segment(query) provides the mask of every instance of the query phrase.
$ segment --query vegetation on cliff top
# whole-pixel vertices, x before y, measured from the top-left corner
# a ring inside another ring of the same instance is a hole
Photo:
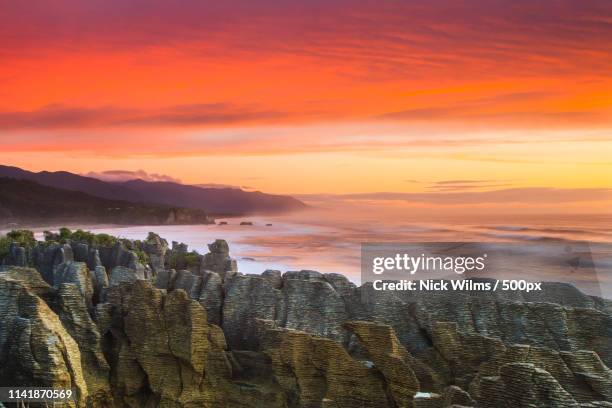
[[[36,240],[32,231],[26,230],[13,230],[9,232],[3,237],[0,237],[0,260],[8,255],[10,246],[12,243],[16,243],[20,246],[33,246],[36,244]]]
[[[23,229],[13,230],[0,237],[0,265],[9,254],[10,246],[14,243],[21,247],[28,248],[32,248],[38,245],[48,246],[54,244],[84,243],[92,247],[99,248],[104,247],[108,248],[120,244],[127,250],[134,252],[137,256],[139,261],[144,265],[150,264],[150,259],[145,250],[146,245],[153,243],[157,238],[167,246],[167,241],[160,238],[151,231],[145,240],[132,240],[124,238],[120,238],[106,233],[96,233],[79,229],[73,231],[65,226],[57,230],[57,232],[47,230],[43,232],[44,241],[37,241],[32,231]],[[201,261],[202,255],[195,250],[187,251],[179,251],[171,252],[167,260],[168,267],[177,269],[185,268],[191,269],[199,267]]]
[[[63,227],[56,233],[49,231],[44,231],[44,238],[45,242],[54,242],[65,243],[69,241],[80,242],[95,246],[109,247],[115,245],[117,241],[117,238],[108,234],[103,233],[95,234],[89,231],[85,231],[81,229],[77,229],[76,231],[71,231],[69,228]]]

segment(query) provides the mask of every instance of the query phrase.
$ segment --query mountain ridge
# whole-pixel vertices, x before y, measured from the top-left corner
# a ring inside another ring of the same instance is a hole
[[[166,181],[147,181],[140,179],[117,182],[109,182],[64,171],[51,172],[47,171],[33,172],[16,167],[0,165],[0,177],[29,180],[47,186],[66,190],[79,191],[94,196],[106,199],[128,201],[134,203],[156,204],[204,210],[210,214],[223,215],[263,213],[279,213],[306,208],[306,204],[292,196],[269,194],[258,191],[247,191],[237,188],[205,188],[194,185],[189,185]]]
[[[0,177],[0,226],[15,223],[19,224],[38,223],[50,224],[62,222],[79,222],[125,224],[153,224],[157,225],[176,224],[209,224],[215,222],[203,210],[156,204],[135,203],[121,200],[110,200],[94,196],[75,190],[64,190],[40,184],[29,180]]]

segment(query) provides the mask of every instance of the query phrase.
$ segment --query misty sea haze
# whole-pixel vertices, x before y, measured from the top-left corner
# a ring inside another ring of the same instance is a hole
[[[307,211],[283,216],[257,216],[237,218],[217,219],[217,223],[225,220],[228,225],[116,226],[91,226],[86,228],[98,233],[103,232],[130,239],[144,239],[149,231],[154,231],[167,240],[182,242],[201,253],[207,252],[207,244],[217,239],[228,240],[231,254],[238,262],[239,272],[257,275],[267,269],[290,270],[310,269],[325,273],[332,272],[344,274],[355,283],[360,284],[360,243],[371,242],[407,243],[412,242],[501,242],[520,243],[530,251],[514,259],[525,261],[525,257],[545,251],[545,242],[585,242],[594,263],[593,273],[554,268],[539,270],[512,265],[514,277],[535,281],[555,281],[572,283],[587,293],[612,298],[612,221],[609,216],[559,215],[538,216],[528,215],[460,215],[415,216],[409,212],[359,211],[338,211],[331,209]],[[498,276],[490,272],[485,276],[504,278],[511,276]],[[239,225],[243,221],[251,221],[254,225]],[[38,238],[42,238],[42,229],[37,229]]]

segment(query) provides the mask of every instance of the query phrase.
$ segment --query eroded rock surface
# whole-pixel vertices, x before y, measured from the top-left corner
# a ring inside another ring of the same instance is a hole
[[[8,273],[0,273],[0,383],[4,386],[13,385],[49,387],[55,388],[74,389],[77,395],[75,405],[84,406],[89,397],[89,393],[81,363],[81,353],[75,340],[67,331],[58,317],[41,297],[41,290],[49,292],[35,281],[31,286],[29,278],[21,279],[15,275],[15,270]]]
[[[370,285],[357,287],[340,274],[323,274],[310,270],[285,272],[268,270],[260,275],[240,275],[224,241],[219,240],[209,246],[210,254],[199,255],[178,242],[169,249],[166,241],[153,233],[144,242],[117,242],[105,248],[81,243],[37,245],[31,248],[12,249],[10,260],[38,268],[7,266],[0,268],[0,385],[68,386],[78,391],[74,405],[94,407],[144,407],[269,408],[526,407],[595,407],[612,405],[612,319],[610,301],[586,296],[567,284],[545,284],[540,294],[460,292],[419,293],[374,291]]]

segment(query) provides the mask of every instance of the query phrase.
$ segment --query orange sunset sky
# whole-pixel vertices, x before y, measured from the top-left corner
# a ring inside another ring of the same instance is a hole
[[[612,1],[575,1],[379,1],[143,1],[93,0],[89,1],[2,1],[0,7],[0,163],[32,170],[64,170],[84,174],[114,170],[143,171],[191,183],[220,183],[278,193],[341,194],[384,192],[420,194],[546,188],[579,196],[581,188],[600,211],[611,201],[612,173]]]

